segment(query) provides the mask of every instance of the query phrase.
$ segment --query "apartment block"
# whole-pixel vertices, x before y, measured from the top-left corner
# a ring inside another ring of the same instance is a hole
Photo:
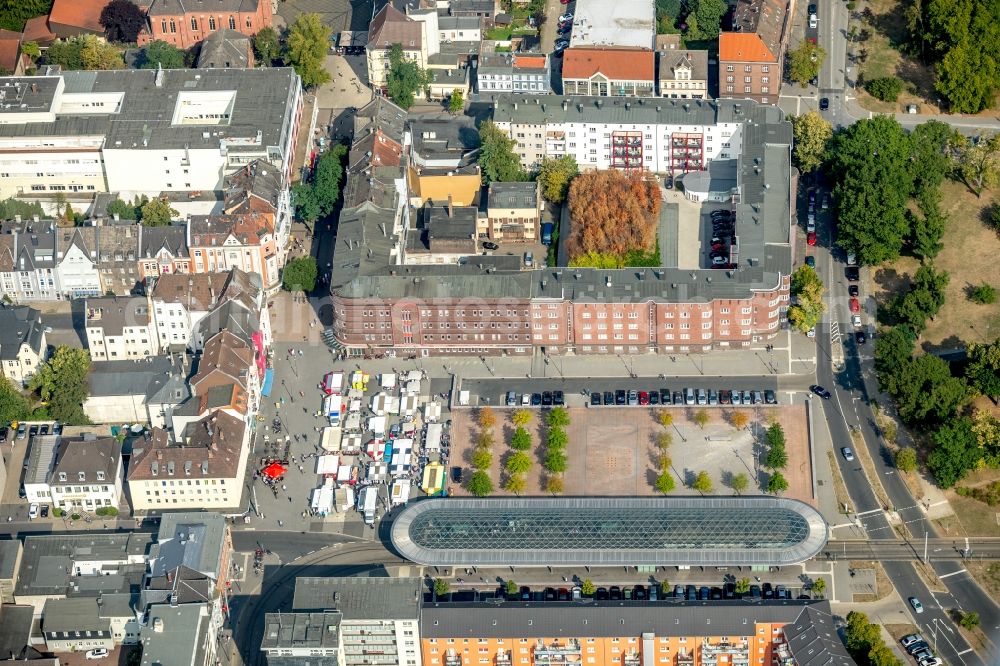
[[[166,192],[222,190],[225,177],[260,159],[273,165],[287,182],[302,108],[301,80],[291,68],[245,69],[72,71],[31,77],[0,77],[4,100],[0,114],[0,197],[29,195],[62,196],[90,201],[97,192],[133,192],[156,196]]]
[[[783,75],[784,58],[787,41],[788,4],[783,0],[737,0],[732,13],[732,31],[719,33],[718,95],[724,98],[751,99],[764,104],[777,104]]]
[[[4,376],[16,386],[26,384],[46,359],[47,351],[46,335],[40,312],[27,306],[2,306],[0,310],[0,362]]]
[[[87,299],[84,306],[86,321],[87,348],[93,361],[142,359],[159,354],[159,342],[150,316],[148,300],[143,297],[120,298],[114,297]]]

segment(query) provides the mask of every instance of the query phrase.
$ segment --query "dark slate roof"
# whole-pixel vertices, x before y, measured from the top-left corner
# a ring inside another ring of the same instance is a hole
[[[670,600],[656,601],[594,601],[588,599],[578,603],[501,601],[479,602],[441,602],[424,604],[420,618],[420,636],[426,639],[455,637],[488,638],[631,637],[647,633],[663,636],[742,636],[751,634],[756,623],[793,623],[812,605],[823,606],[829,614],[829,602],[816,600],[733,600],[691,602]]]
[[[383,96],[376,96],[374,100],[359,109],[355,114],[354,141],[358,141],[361,137],[378,129],[398,143],[403,142],[407,112]]]
[[[196,65],[199,68],[244,68],[249,66],[250,38],[237,31],[226,28],[212,33],[202,41]]]
[[[296,611],[312,611],[337,610],[342,613],[344,620],[388,619],[418,619],[423,593],[421,578],[353,577],[298,577],[296,581],[292,608]]]
[[[535,208],[538,204],[538,184],[534,182],[491,182],[488,188],[488,207],[493,208]]]
[[[173,257],[186,258],[190,256],[188,251],[186,235],[187,231],[185,225],[172,225],[160,227],[143,227],[140,238],[141,244],[139,249],[141,258],[154,258],[162,250],[168,251]]]
[[[28,644],[32,626],[34,608],[30,606],[25,606],[9,604],[2,604],[0,608],[0,659],[5,659],[11,655],[19,656]]]
[[[42,340],[44,333],[39,311],[27,306],[10,307],[6,306],[0,306],[0,360],[12,360],[16,358],[22,344],[26,344],[41,356],[45,351],[42,347]]]
[[[225,545],[227,530],[226,520],[221,514],[209,512],[181,512],[179,513],[166,513],[162,516],[156,544],[151,551],[151,575],[159,576],[182,565],[218,580],[221,573],[222,557]]]
[[[848,654],[839,636],[836,625],[827,603],[808,605],[793,622],[784,626],[783,631],[789,651],[794,658],[796,666],[855,666],[855,662]]]
[[[185,382],[188,372],[181,356],[162,355],[145,358],[137,362],[133,360],[115,360],[92,364],[88,379],[91,396],[145,395],[148,401],[179,404],[190,394]],[[175,396],[178,390],[181,397]]]

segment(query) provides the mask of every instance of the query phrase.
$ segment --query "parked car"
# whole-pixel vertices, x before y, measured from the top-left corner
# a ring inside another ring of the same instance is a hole
[[[659,405],[659,393],[655,390],[649,391],[649,405]]]
[[[598,587],[595,592],[594,599],[597,600],[609,600],[609,594],[607,588],[602,587]]]
[[[848,290],[849,296],[854,297],[858,297],[860,292],[858,285],[854,284],[848,285]]]
[[[685,588],[685,598],[688,600],[696,600],[697,594],[696,587],[693,585],[687,585]]]
[[[696,401],[698,405],[708,405],[708,399],[706,390],[702,388],[698,388],[696,392]]]
[[[860,327],[863,325],[862,320],[859,314],[853,314],[851,317],[851,322],[854,327]]]
[[[817,237],[815,231],[807,233],[807,244],[810,246],[815,246],[817,243]]]
[[[906,647],[908,654],[915,654],[927,649],[931,646],[924,640],[920,640],[911,644]]]
[[[615,392],[615,405],[621,406],[622,405],[626,405],[626,391],[620,389]]]
[[[33,520],[38,517],[39,506],[36,502],[29,505],[28,516],[29,520]]]
[[[539,393],[531,393],[531,406],[540,406],[542,402],[542,395]]]
[[[591,406],[602,406],[602,396],[600,392],[595,391],[590,393],[590,402]]]
[[[855,457],[850,447],[842,447],[841,452],[846,461],[854,461]]]
[[[754,584],[750,586],[749,592],[749,596],[751,599],[758,600],[762,598],[761,587],[758,585]]]
[[[17,434],[16,439],[20,440],[25,438],[27,430],[25,423],[20,423],[17,428]]]
[[[564,392],[560,390],[555,390],[557,391],[553,391],[553,406],[565,406]]]
[[[923,637],[919,634],[911,634],[903,637],[901,640],[901,644],[904,648],[908,648],[916,643],[924,641]]]
[[[559,22],[572,21],[574,17],[574,16],[571,12],[566,12],[558,17]]]
[[[863,345],[866,343],[867,339],[866,333],[862,330],[855,331],[855,340],[858,345]]]
[[[0,427],[0,443],[6,442],[8,437],[9,431],[9,427]]]
[[[505,402],[508,407],[516,406],[517,402],[517,394],[513,391],[507,391]]]
[[[29,427],[28,433],[29,437],[33,437],[37,435],[39,431],[39,426],[37,425],[33,425]]]
[[[860,313],[860,301],[856,298],[851,298],[849,301],[849,308],[852,313]]]
[[[685,403],[684,398],[681,391],[674,391],[672,395],[672,404],[677,405],[681,405]]]
[[[756,390],[752,392],[752,404],[764,404],[764,397],[762,391]]]
[[[611,586],[609,589],[609,594],[610,600],[622,600],[622,589],[618,586]]]
[[[603,405],[615,405],[615,399],[614,392],[610,391],[605,391],[603,395]]]
[[[742,401],[741,392],[738,390],[731,390],[731,401],[733,405],[741,405]]]
[[[811,255],[807,255],[805,258],[805,264],[810,267],[815,268],[816,264],[815,256]]]
[[[109,652],[107,648],[93,648],[95,649],[88,650],[85,654],[85,658],[88,660],[94,660],[103,659],[109,656]]]
[[[639,403],[638,392],[634,390],[629,390],[627,396],[627,406],[637,406]]]
[[[541,243],[547,246],[551,244],[553,239],[554,223],[548,222],[541,225]]]
[[[923,608],[922,604],[918,598],[914,597],[909,597],[908,601],[915,613],[919,614],[923,614]]]
[[[552,406],[553,403],[552,392],[548,391],[544,391],[542,394],[541,403],[543,407],[548,406]]]
[[[646,391],[639,391],[638,396],[638,405],[645,406],[650,404],[649,395]]]
[[[765,404],[777,404],[776,395],[775,391],[770,389],[764,391],[764,398]]]
[[[45,504],[43,504],[40,508],[40,516],[43,518],[47,518],[49,515],[49,505]]]
[[[856,282],[860,280],[860,275],[859,268],[855,266],[849,266],[845,268],[845,275],[849,282]]]
[[[918,662],[919,666],[942,666],[944,662],[938,657],[931,656],[931,658],[923,659]]]
[[[462,468],[458,466],[451,467],[451,475],[453,483],[461,483],[463,478],[463,472]]]
[[[669,389],[663,388],[659,390],[660,400],[660,405],[671,405],[671,394]]]
[[[39,434],[42,435],[47,435],[49,432],[49,425],[47,424],[42,424],[40,427]]]
[[[819,108],[822,112],[829,108],[829,99],[826,97],[824,97],[819,99]]]
[[[499,249],[499,244],[491,241],[483,241],[482,245],[485,250],[489,250],[494,251]]]

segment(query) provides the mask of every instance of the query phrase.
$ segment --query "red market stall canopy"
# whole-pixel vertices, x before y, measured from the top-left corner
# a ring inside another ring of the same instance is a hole
[[[277,479],[284,475],[288,468],[276,462],[264,468],[261,472],[262,475],[267,477],[272,480]]]

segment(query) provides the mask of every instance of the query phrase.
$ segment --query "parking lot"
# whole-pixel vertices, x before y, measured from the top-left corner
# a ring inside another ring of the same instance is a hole
[[[762,443],[767,420],[776,418],[785,430],[789,460],[786,472],[790,487],[784,496],[812,503],[812,471],[810,462],[805,409],[800,405],[780,407],[768,405],[707,409],[709,420],[702,429],[693,419],[698,406],[670,408],[674,424],[665,429],[658,419],[659,408],[635,407],[575,407],[570,404],[567,448],[568,468],[563,476],[566,495],[619,495],[656,496],[655,482],[660,451],[657,447],[659,434],[669,432],[674,440],[667,451],[676,483],[675,495],[698,495],[689,485],[700,471],[706,471],[713,480],[713,494],[733,494],[728,485],[734,475],[744,473],[752,481],[747,493],[760,494],[770,476],[761,466],[766,451]],[[470,461],[479,430],[475,420],[476,410],[456,409],[452,414],[454,429],[452,465],[462,465],[467,479],[471,472]],[[538,410],[528,428],[533,444],[530,450],[534,464],[526,475],[527,495],[543,495],[545,439],[544,410]],[[503,478],[502,463],[511,450],[508,444],[514,428],[509,419],[514,409],[497,409],[498,423],[494,430],[493,465],[490,474],[499,495],[507,494],[499,489]],[[746,428],[738,430],[731,425],[732,413],[737,410],[745,411],[751,422]],[[464,488],[455,488],[455,495],[468,494]]]

